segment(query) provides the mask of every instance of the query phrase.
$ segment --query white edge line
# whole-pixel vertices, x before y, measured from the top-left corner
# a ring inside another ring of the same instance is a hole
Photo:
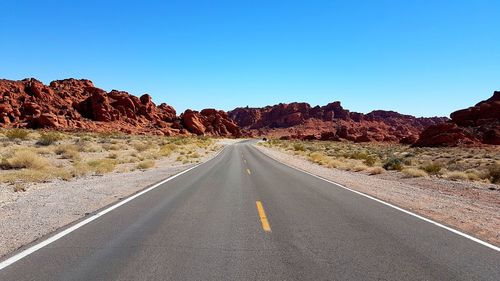
[[[453,228],[444,225],[435,221],[394,205],[376,198],[367,194],[354,190],[343,185],[327,179],[304,170],[290,165],[276,159],[266,154],[262,150],[258,149],[262,153],[268,157],[282,164],[291,168],[309,175],[327,182],[334,185],[338,186],[344,189],[373,200],[390,207],[410,215],[422,220],[430,223],[454,233],[478,243],[492,249],[496,251],[500,251],[500,248],[496,246],[472,236],[464,233]]]
[[[80,222],[60,232],[59,232],[43,241],[34,245],[23,251],[1,262],[0,263],[0,270],[1,270],[18,261],[42,248],[52,243],[76,230],[119,207],[152,190],[163,184],[204,164],[214,159],[230,145],[228,145],[221,149],[218,153],[208,160],[202,163],[200,163],[188,169],[178,173],[168,178],[163,180],[144,190],[129,197],[124,200],[117,203],[103,210]]]

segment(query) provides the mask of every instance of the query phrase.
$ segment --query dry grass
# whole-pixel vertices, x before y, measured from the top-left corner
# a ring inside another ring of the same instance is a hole
[[[412,168],[405,168],[407,169],[403,169],[402,172],[406,177],[424,177],[428,175],[426,171],[420,169]]]
[[[58,141],[62,140],[63,137],[62,134],[55,132],[44,132],[46,133],[41,133],[39,138],[36,144],[44,146],[52,145]]]
[[[14,129],[6,130],[4,134],[9,140],[27,140],[29,137],[30,133],[28,130],[24,129],[19,129],[18,128]]]
[[[14,129],[2,129],[0,133],[0,182],[14,184],[20,187],[15,190],[21,191],[21,187],[25,188],[27,183],[50,181],[54,179],[70,180],[74,178],[89,175],[99,175],[112,172],[122,172],[137,169],[149,169],[158,165],[160,159],[166,159],[177,160],[185,164],[197,162],[202,156],[219,149],[212,139],[197,137],[178,137],[140,136],[111,133],[98,134],[94,133],[76,133]]]
[[[95,160],[91,160],[86,163],[89,168],[89,170],[93,171],[94,173],[100,175],[111,172],[115,169],[116,165],[116,161],[111,159],[97,159]]]
[[[155,166],[155,161],[153,160],[145,160],[147,161],[143,161],[137,164],[137,168],[143,170],[147,169],[152,168]]]
[[[370,167],[372,168],[368,168],[367,171],[369,175],[375,175],[384,173],[385,169],[384,169],[381,167]]]
[[[13,155],[3,160],[2,167],[5,169],[20,169],[24,168],[36,170],[40,170],[50,167],[50,162],[46,159],[41,157],[35,153],[29,150],[18,150],[13,153]]]
[[[80,157],[79,148],[77,145],[71,144],[62,144],[58,146],[57,146],[54,151],[57,155],[62,155],[60,156],[64,159],[78,160],[82,157]]]
[[[408,146],[396,144],[352,143],[348,142],[277,140],[270,140],[260,145],[277,148],[294,155],[307,159],[312,162],[326,167],[354,171],[365,171],[369,174],[377,174],[382,173],[386,170],[393,171],[405,177],[417,177],[430,176],[453,180],[465,180],[496,183],[500,184],[500,146],[488,146],[472,148],[413,148]]]
[[[468,180],[469,178],[468,174],[464,172],[456,171],[452,171],[444,174],[444,177],[448,179],[455,180]]]

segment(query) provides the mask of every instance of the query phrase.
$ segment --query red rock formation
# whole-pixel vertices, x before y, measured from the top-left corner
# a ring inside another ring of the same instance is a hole
[[[126,92],[114,90],[108,93],[102,89],[96,88],[90,80],[69,79],[53,81],[47,86],[34,79],[25,79],[21,81],[0,80],[0,127],[56,128],[62,130],[117,131],[129,133],[140,134],[174,135],[190,133],[223,136],[240,136],[240,130],[223,112],[209,110],[202,114],[203,119],[201,132],[197,127],[187,123],[177,117],[176,112],[172,107],[164,103],[158,106],[153,103],[151,97],[146,94],[138,98]],[[183,123],[189,126],[183,127]]]
[[[450,123],[428,127],[420,136],[414,146],[448,146],[471,145],[487,144],[500,145],[500,92],[496,91],[490,99],[481,102],[472,107],[454,112],[450,115],[451,119]]]
[[[420,132],[427,126],[442,123],[448,120],[447,118],[419,118],[390,111],[374,111],[368,114],[352,112],[343,108],[339,102],[334,102],[324,106],[312,107],[306,103],[279,104],[262,108],[238,108],[229,112],[229,116],[241,127],[245,129],[249,135],[266,135],[285,138],[312,139],[335,140],[343,139],[358,142],[399,142],[410,144],[416,141]]]
[[[190,110],[186,110],[181,116],[182,124],[185,128],[194,133],[198,135],[215,135],[224,136],[229,135],[237,137],[241,137],[241,133],[240,129],[236,123],[228,117],[227,113],[223,111],[218,111],[214,109],[205,109],[200,112]]]

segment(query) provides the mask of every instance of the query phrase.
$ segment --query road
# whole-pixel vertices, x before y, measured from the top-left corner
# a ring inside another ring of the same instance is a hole
[[[263,154],[248,141],[229,146],[212,160],[151,190],[18,261],[0,271],[0,280],[255,280],[500,280],[500,257],[499,252],[444,229],[395,209],[279,163]]]

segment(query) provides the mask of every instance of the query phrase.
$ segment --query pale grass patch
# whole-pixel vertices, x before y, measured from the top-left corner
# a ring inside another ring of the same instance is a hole
[[[449,171],[451,172],[446,172],[444,175],[444,177],[452,180],[468,180],[469,178],[468,174],[464,172],[458,171]]]
[[[37,170],[41,170],[47,168],[51,165],[49,161],[45,158],[39,156],[31,150],[18,150],[13,153],[13,155],[5,159],[2,164],[3,167],[13,169],[18,169],[25,168]]]
[[[385,169],[381,168],[383,167],[371,167],[367,169],[368,174],[370,175],[374,175],[381,174],[385,172]]]
[[[359,165],[355,165],[352,169],[352,171],[358,172],[366,170],[368,167],[367,165],[361,164],[357,164]]]
[[[152,168],[155,166],[155,161],[153,160],[145,160],[147,161],[143,161],[137,164],[137,168],[143,170],[147,169]]]
[[[54,150],[54,151],[57,155],[61,155],[63,159],[67,159],[78,160],[80,159],[80,155],[78,146],[73,144],[62,144],[57,146]]]
[[[25,140],[29,139],[30,132],[28,130],[19,128],[15,128],[13,129],[7,129],[4,134],[9,140]]]
[[[87,164],[89,168],[89,170],[94,172],[95,173],[100,175],[111,172],[115,169],[116,165],[116,161],[111,159],[96,159],[94,160],[88,161]]]
[[[401,171],[405,176],[406,177],[413,177],[411,178],[418,177],[424,177],[428,175],[426,171],[420,169],[414,168],[406,168]]]

